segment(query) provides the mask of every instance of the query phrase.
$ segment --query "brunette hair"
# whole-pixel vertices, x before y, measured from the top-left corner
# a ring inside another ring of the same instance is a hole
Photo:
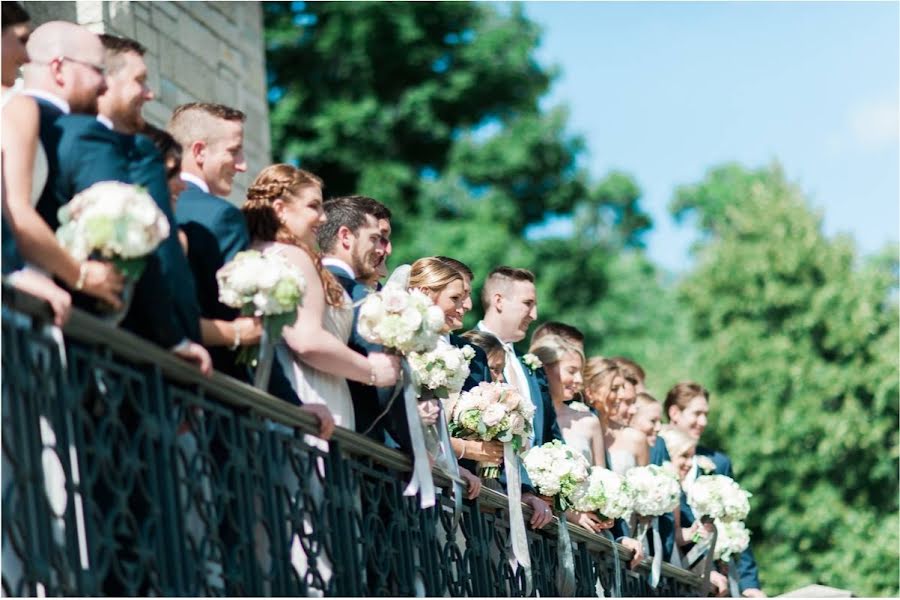
[[[493,358],[502,358],[505,367],[506,354],[502,343],[495,335],[479,330],[470,330],[461,336],[482,349],[488,357],[489,361]]]
[[[532,336],[532,344],[543,336],[552,335],[561,337],[565,339],[573,340],[583,345],[585,338],[584,334],[576,327],[557,321],[548,321],[537,327]]]
[[[676,406],[681,410],[684,410],[692,399],[698,396],[703,396],[709,401],[709,394],[708,390],[698,383],[689,381],[687,382],[681,382],[672,387],[667,393],[664,405],[664,411],[667,418],[671,407]]]
[[[278,217],[273,205],[277,199],[287,202],[288,194],[308,186],[324,187],[322,180],[314,174],[283,163],[268,166],[261,171],[247,190],[247,199],[241,209],[245,217],[251,239],[263,241],[275,241],[293,245],[305,250],[312,260],[323,284],[326,301],[330,306],[341,306],[344,301],[344,288],[323,265],[319,253],[302,242],[284,228]]]
[[[97,35],[105,48],[106,68],[107,74],[112,74],[119,70],[124,64],[121,56],[130,52],[142,56],[146,53],[146,48],[141,44],[135,40],[128,38],[105,33]]]
[[[143,128],[140,133],[150,139],[154,144],[162,156],[164,164],[169,161],[173,161],[179,173],[182,156],[182,147],[171,134],[164,130],[156,127],[149,123],[145,123]],[[167,165],[166,170],[167,179],[177,175],[177,173],[169,172]]]
[[[482,289],[482,305],[485,312],[490,306],[492,297],[495,292],[498,285],[518,281],[524,281],[534,283],[535,279],[534,274],[530,271],[526,269],[503,266],[495,267],[489,274]]]
[[[317,241],[322,252],[328,253],[334,250],[338,232],[342,226],[346,226],[355,235],[366,222],[366,216],[370,215],[377,219],[391,220],[391,211],[381,203],[370,197],[358,195],[353,195],[329,199],[324,204],[324,209],[328,219],[319,229],[317,236]]]
[[[0,9],[2,9],[2,14],[0,14],[0,21],[2,21],[2,30],[4,31],[9,27],[29,22],[31,19],[29,14],[19,2],[11,0],[4,0],[0,5]]]

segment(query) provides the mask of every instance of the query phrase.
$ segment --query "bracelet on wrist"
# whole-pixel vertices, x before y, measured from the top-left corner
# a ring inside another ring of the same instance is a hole
[[[86,280],[87,274],[87,263],[81,263],[79,267],[79,275],[75,285],[75,290],[80,292],[83,288]]]

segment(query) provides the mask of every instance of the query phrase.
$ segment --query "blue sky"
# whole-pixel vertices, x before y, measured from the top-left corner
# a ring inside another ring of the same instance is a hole
[[[643,203],[657,224],[648,238],[648,252],[657,263],[675,272],[689,266],[689,244],[696,238],[690,223],[676,225],[666,209],[676,185],[698,181],[710,167],[733,159],[753,168],[777,159],[824,216],[825,232],[850,232],[862,253],[870,253],[900,237],[900,126],[897,121],[900,101],[900,4],[895,2],[702,3],[530,2],[525,12],[545,30],[538,58],[562,70],[546,102],[548,106],[564,103],[571,109],[570,129],[586,137],[588,152],[583,164],[598,178],[615,167],[634,175],[644,192]]]

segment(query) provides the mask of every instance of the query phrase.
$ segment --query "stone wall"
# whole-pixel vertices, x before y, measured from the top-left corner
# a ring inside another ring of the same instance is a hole
[[[148,48],[145,58],[149,71],[149,83],[157,98],[145,106],[144,114],[149,122],[163,127],[175,106],[190,101],[206,101],[222,103],[242,110],[248,115],[245,125],[245,148],[249,172],[237,176],[231,200],[239,204],[252,178],[271,161],[261,4],[257,2],[227,2],[115,1],[78,0],[66,2],[23,2],[35,25],[51,20],[66,20],[79,23],[98,33],[110,33],[135,39]]]

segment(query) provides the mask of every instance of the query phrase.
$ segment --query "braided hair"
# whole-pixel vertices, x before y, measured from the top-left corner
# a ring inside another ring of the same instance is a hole
[[[279,242],[299,247],[309,255],[323,284],[327,304],[331,306],[342,306],[344,302],[344,289],[322,263],[321,255],[290,232],[281,222],[274,208],[274,202],[279,199],[286,202],[290,201],[287,194],[294,193],[307,186],[324,187],[322,180],[314,174],[287,164],[281,163],[268,166],[261,171],[247,190],[247,199],[241,209],[245,217],[250,235],[253,240]]]

